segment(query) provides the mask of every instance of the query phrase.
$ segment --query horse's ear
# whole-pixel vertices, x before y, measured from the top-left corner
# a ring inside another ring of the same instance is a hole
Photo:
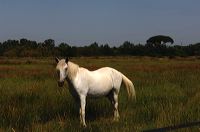
[[[55,60],[58,64],[59,60],[56,56]]]
[[[68,56],[65,60],[65,61],[67,64],[69,60]]]

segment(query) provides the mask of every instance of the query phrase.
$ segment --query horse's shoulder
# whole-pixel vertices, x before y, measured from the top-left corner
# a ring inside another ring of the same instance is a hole
[[[84,75],[88,73],[89,72],[91,72],[89,70],[83,67],[79,67],[78,73]]]
[[[83,67],[79,67],[79,70],[82,71],[87,70],[87,69]]]

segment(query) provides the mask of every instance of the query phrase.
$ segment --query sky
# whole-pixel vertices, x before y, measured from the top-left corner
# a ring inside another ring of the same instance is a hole
[[[54,39],[57,44],[64,42],[68,43],[68,44],[77,46],[88,45],[94,42],[98,42],[100,44],[105,44],[107,43],[112,46],[119,46],[125,41],[129,41],[136,44],[141,43],[145,43],[148,38],[157,35],[166,35],[171,37],[175,40],[175,44],[181,44],[183,45],[200,42],[200,0],[0,0],[0,43],[9,39],[17,39],[26,38],[30,40],[34,40],[41,42],[49,38]]]

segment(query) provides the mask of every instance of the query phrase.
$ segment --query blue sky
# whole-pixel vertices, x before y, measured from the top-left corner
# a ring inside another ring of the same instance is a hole
[[[39,42],[49,38],[55,39],[56,43],[65,42],[71,45],[88,45],[95,41],[101,44],[107,43],[113,46],[114,45],[118,46],[127,40],[137,44],[138,43],[145,43],[148,38],[152,36],[161,34],[170,36],[174,39],[176,44],[186,44],[200,42],[200,0],[0,0],[0,42],[4,41],[8,39],[15,39],[26,38],[31,40],[35,40]]]

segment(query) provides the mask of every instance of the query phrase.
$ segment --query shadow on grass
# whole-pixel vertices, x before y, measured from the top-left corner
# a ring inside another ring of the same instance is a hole
[[[182,124],[171,126],[160,128],[155,129],[145,130],[142,132],[165,132],[169,131],[176,130],[184,128],[192,127],[196,126],[200,126],[200,121],[196,121],[198,122],[190,122],[183,124]]]

